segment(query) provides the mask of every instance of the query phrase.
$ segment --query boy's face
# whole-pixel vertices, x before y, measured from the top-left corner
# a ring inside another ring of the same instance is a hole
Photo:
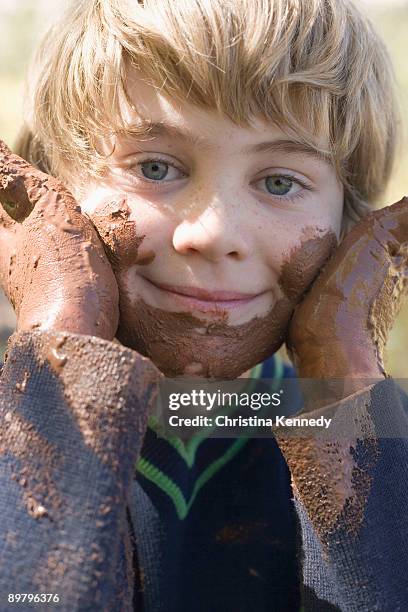
[[[128,118],[138,122],[141,117],[154,123],[153,132],[143,140],[134,136],[118,137],[105,178],[89,185],[80,206],[92,219],[109,248],[119,286],[121,317],[118,336],[122,343],[149,356],[167,376],[194,375],[221,378],[235,378],[277,350],[282,343],[293,310],[336,244],[340,232],[343,208],[343,189],[332,166],[324,159],[303,147],[276,126],[257,119],[251,128],[238,127],[224,116],[169,100],[132,73],[129,79],[129,92],[137,111],[128,109]]]

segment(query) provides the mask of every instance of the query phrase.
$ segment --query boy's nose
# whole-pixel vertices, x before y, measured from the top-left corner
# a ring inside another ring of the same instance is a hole
[[[239,260],[245,259],[250,253],[248,236],[244,237],[230,218],[226,218],[218,207],[209,207],[204,212],[194,219],[183,219],[177,226],[173,235],[173,248],[181,254],[200,254],[207,259],[214,262],[220,261],[226,256]]]

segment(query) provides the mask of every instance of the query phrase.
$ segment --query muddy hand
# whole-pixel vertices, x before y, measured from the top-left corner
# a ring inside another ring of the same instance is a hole
[[[20,331],[37,329],[89,334],[108,339],[114,339],[118,323],[118,290],[115,278],[97,233],[92,224],[82,213],[73,196],[58,180],[37,170],[20,157],[12,153],[0,139],[0,282],[15,309],[17,317],[17,327]]]
[[[408,197],[395,204],[373,212],[358,223],[349,233],[328,262],[302,302],[297,306],[289,328],[287,346],[301,377],[308,378],[372,378],[385,376],[383,354],[388,335],[408,289]]]

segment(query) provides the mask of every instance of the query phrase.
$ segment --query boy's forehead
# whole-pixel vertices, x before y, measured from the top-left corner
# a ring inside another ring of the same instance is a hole
[[[315,145],[303,141],[287,126],[283,126],[260,117],[252,117],[248,126],[237,125],[228,117],[214,110],[201,108],[186,101],[166,97],[158,89],[147,83],[140,72],[133,68],[128,70],[126,87],[129,101],[121,100],[122,116],[129,128],[129,133],[126,138],[132,139],[132,129],[136,127],[148,130],[148,139],[159,138],[176,139],[198,147],[202,150],[212,150],[228,143],[231,148],[239,147],[240,152],[248,154],[252,152],[259,153],[278,150],[284,153],[300,153],[315,156],[321,161],[329,161],[328,156],[322,152],[327,148],[327,142],[321,138],[315,138]]]

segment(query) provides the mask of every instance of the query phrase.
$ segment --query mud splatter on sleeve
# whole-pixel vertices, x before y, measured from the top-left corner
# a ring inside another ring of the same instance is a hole
[[[123,553],[129,535],[126,528],[126,510],[133,467],[140,451],[149,410],[156,394],[157,370],[151,363],[133,351],[111,342],[88,336],[33,332],[13,335],[9,345],[8,355],[0,381],[0,610],[8,610],[7,593],[53,593],[59,596],[58,610],[66,612],[93,610],[132,610],[132,559]],[[32,609],[49,610],[50,604],[35,603]]]
[[[347,612],[406,609],[408,598],[408,398],[390,378],[355,394],[328,408],[301,415],[333,417],[330,436],[295,436],[282,428],[277,428],[273,431],[291,472],[294,502],[301,524],[303,548],[303,604],[306,610],[313,609],[313,601],[316,596]]]

